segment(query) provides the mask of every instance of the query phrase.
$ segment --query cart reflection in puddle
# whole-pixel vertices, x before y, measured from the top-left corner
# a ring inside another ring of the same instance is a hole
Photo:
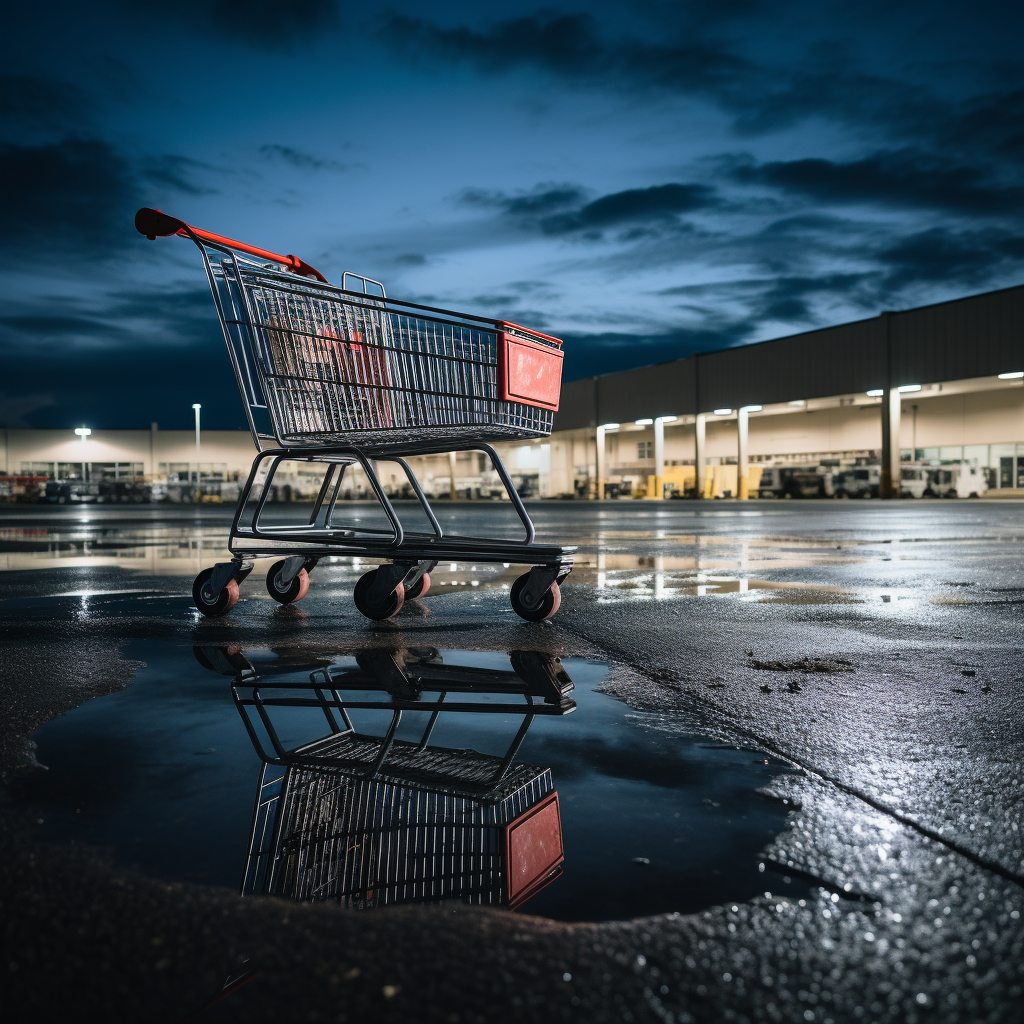
[[[262,764],[241,892],[284,896],[303,901],[331,901],[357,908],[442,900],[519,907],[562,874],[563,849],[558,797],[549,768],[514,762],[536,714],[562,716],[575,710],[572,682],[556,657],[532,651],[512,651],[509,670],[447,665],[436,649],[366,650],[349,659],[299,663],[293,658],[253,661],[236,648],[196,648],[197,658],[211,669],[234,676],[231,694]],[[517,722],[503,756],[430,744],[440,715],[497,714]],[[317,714],[328,728],[325,734],[290,748],[278,719],[301,712]],[[412,713],[427,719],[416,741],[396,737],[403,716]],[[387,724],[383,731],[361,731],[356,725],[368,711]],[[309,678],[294,681],[304,667]]]

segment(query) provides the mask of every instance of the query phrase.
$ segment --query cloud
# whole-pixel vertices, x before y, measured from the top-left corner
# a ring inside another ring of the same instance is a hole
[[[527,68],[588,90],[638,96],[688,97],[713,102],[731,115],[733,129],[745,134],[761,134],[819,117],[906,143],[908,138],[959,158],[967,151],[975,158],[1019,159],[1024,149],[1024,101],[1019,60],[1003,60],[997,53],[938,66],[927,49],[913,63],[878,60],[874,43],[861,47],[864,57],[853,56],[854,47],[830,41],[816,18],[809,23],[797,4],[736,3],[720,6],[710,3],[647,7],[625,30],[612,16],[544,11],[474,27],[467,24],[448,26],[423,18],[391,13],[378,22],[378,38],[406,60],[428,71],[460,62],[487,76]]]
[[[598,233],[603,229],[661,222],[676,223],[679,214],[711,208],[720,204],[715,190],[705,185],[669,183],[662,185],[610,193],[588,202],[586,190],[579,186],[542,184],[527,192],[514,195],[493,191],[466,189],[459,197],[464,204],[497,208],[507,215],[548,235],[566,235],[583,232]]]
[[[119,352],[115,360],[97,358],[96,353],[80,349],[62,353],[59,360],[35,351],[4,352],[5,384],[17,402],[27,403],[29,396],[38,394],[39,381],[45,378],[49,401],[30,408],[22,406],[21,421],[26,425],[38,428],[68,429],[84,424],[96,429],[138,428],[156,420],[165,428],[187,429],[193,422],[192,402],[203,404],[203,424],[208,429],[228,429],[245,427],[244,412],[223,344],[198,347],[185,358],[173,358],[166,349],[148,349],[141,345]]]
[[[713,327],[683,327],[655,333],[639,334],[620,332],[561,332],[565,354],[563,376],[566,381],[687,357],[694,353],[719,349],[739,344],[751,337],[755,325],[740,316]]]
[[[0,391],[0,426],[12,428],[25,428],[31,426],[26,417],[38,410],[45,409],[56,405],[57,401],[52,394],[38,393],[11,395]]]
[[[731,179],[743,185],[765,185],[787,193],[806,196],[825,203],[866,203],[904,208],[925,207],[972,215],[1003,215],[1024,210],[1024,188],[992,182],[988,168],[959,164],[915,150],[879,151],[858,160],[840,162],[819,158],[759,163],[748,157],[722,160],[721,164]]]
[[[848,307],[860,308],[874,312],[878,309],[877,285],[881,276],[877,270],[858,272],[825,272],[818,275],[786,275],[736,279],[696,285],[685,285],[658,290],[657,295],[690,300],[677,307],[710,323],[726,309],[733,309],[732,317],[725,318],[725,326],[743,321],[755,327],[766,322],[797,325],[816,324],[822,319],[819,303],[840,297]],[[742,314],[734,311],[744,309]]]
[[[208,166],[183,156],[167,154],[130,160],[104,139],[69,137],[40,144],[0,144],[0,239],[4,244],[0,261],[9,264],[23,262],[26,257],[69,264],[117,258],[136,237],[132,225],[135,212],[142,205],[159,205],[167,191],[202,196],[217,191],[194,180],[193,173]]]
[[[98,338],[109,340],[120,338],[127,339],[129,335],[124,326],[112,324],[100,318],[86,314],[43,312],[27,312],[0,316],[0,328],[6,328],[8,333],[42,346],[53,344],[63,348],[73,341]]]
[[[120,16],[125,19],[140,18],[175,22],[186,29],[211,34],[221,41],[225,38],[269,50],[288,49],[296,43],[337,29],[339,24],[337,0],[288,0],[282,3],[271,0],[181,0],[174,4],[139,4],[130,0],[115,0]]]
[[[503,209],[507,213],[520,217],[541,216],[580,206],[585,200],[588,192],[580,186],[572,184],[542,183],[537,185],[531,190],[513,195],[499,191],[468,188],[461,192],[458,199],[462,204]]]
[[[268,159],[280,159],[300,169],[342,171],[348,170],[348,165],[334,160],[320,158],[294,148],[278,144],[267,144],[260,147],[260,155]]]
[[[242,37],[253,43],[270,48],[276,48],[336,28],[338,12],[334,0],[288,0],[284,3],[277,0],[213,0],[208,9],[211,22],[221,31]]]
[[[462,60],[485,74],[525,66],[601,88],[654,88],[673,92],[728,93],[738,81],[761,75],[755,65],[698,36],[672,43],[654,43],[620,32],[609,38],[601,32],[597,19],[586,13],[541,12],[519,18],[499,21],[479,30],[467,26],[443,27],[423,19],[392,13],[381,20],[378,30],[383,41],[412,59],[436,66],[437,59]]]
[[[160,156],[146,158],[142,165],[141,176],[146,182],[191,195],[203,195],[216,194],[218,190],[197,184],[191,179],[190,174],[199,170],[211,170],[210,166],[187,157],[170,154],[164,154]]]
[[[670,184],[622,191],[603,196],[582,207],[576,214],[563,221],[569,231],[579,228],[600,227],[672,218],[676,215],[708,208],[718,204],[714,189],[700,184]]]
[[[1019,84],[1021,72],[1018,66],[1013,77],[1018,80],[1009,87],[998,88],[954,104],[941,116],[922,126],[922,130],[929,130],[936,143],[951,151],[970,152],[977,157],[984,155],[999,161],[1006,160],[1019,164],[1024,156],[1024,89]]]
[[[596,21],[590,14],[567,14],[545,13],[499,22],[483,30],[475,30],[465,26],[445,28],[422,19],[391,12],[380,20],[379,33],[385,41],[415,57],[442,57],[469,61],[484,71],[504,69],[520,64],[532,65],[567,75],[591,75],[611,69],[608,51],[596,30]]]
[[[128,162],[107,143],[96,139],[67,138],[53,143],[38,145],[0,145],[0,237],[6,245],[8,262],[44,252],[74,260],[86,255],[95,256],[108,254],[115,245],[124,243],[135,211],[141,204],[135,177]]]
[[[760,133],[826,113],[834,118],[864,121],[916,111],[923,105],[934,115],[938,104],[904,82],[859,70],[833,46],[813,47],[798,57],[774,47],[756,46],[760,60],[744,55],[741,44],[715,34],[724,23],[763,6],[737,3],[717,14],[708,3],[663,16],[648,37],[623,29],[609,18],[606,28],[592,14],[540,11],[524,17],[494,22],[481,28],[442,26],[425,19],[390,13],[378,25],[383,42],[422,67],[436,67],[438,57],[470,65],[485,75],[526,67],[590,89],[623,93],[695,97],[716,103],[733,115],[735,128],[747,133]]]
[[[990,283],[998,274],[1024,270],[1024,235],[1011,233],[1000,229],[989,229],[955,232],[945,228],[931,228],[911,235],[879,251],[876,258],[886,270],[885,285],[892,290],[923,283],[952,283],[962,287]]]
[[[16,305],[0,315],[0,342],[15,348],[20,346],[35,349],[56,348],[65,353],[75,347],[136,347],[139,337],[145,336],[150,347],[193,347],[217,343],[220,335],[209,287],[197,285],[182,287],[144,286],[104,293],[88,299],[78,299],[43,296],[31,304]]]
[[[858,273],[824,273],[817,276],[782,276],[768,280],[762,290],[750,303],[750,316],[756,322],[769,322],[795,325],[818,325],[821,321],[821,310],[813,300],[831,300],[840,295],[847,306],[874,312],[878,304],[874,294],[878,273],[867,271]]]
[[[5,135],[11,138],[13,132],[22,141],[26,141],[24,135],[73,129],[81,130],[91,119],[89,97],[83,89],[65,82],[26,75],[0,76],[0,124]]]
[[[45,381],[48,401],[14,408],[24,426],[66,428],[84,423],[95,428],[139,427],[155,420],[167,427],[188,427],[192,419],[191,402],[204,405],[204,423],[211,428],[244,427],[245,420],[208,287],[139,287],[78,299],[43,297],[0,316],[0,359],[4,368],[4,385],[15,403],[39,396],[40,381]]]

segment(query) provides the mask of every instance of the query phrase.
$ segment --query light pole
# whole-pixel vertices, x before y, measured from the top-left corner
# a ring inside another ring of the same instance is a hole
[[[88,437],[92,432],[90,428],[84,427],[75,428],[75,434],[79,436],[83,445],[86,443]],[[83,480],[87,479],[88,472],[87,469],[87,465],[83,454],[82,469],[82,478]]]
[[[196,498],[198,498],[200,479],[200,420],[201,404],[195,402],[192,406],[195,416],[196,452],[196,475],[195,479],[196,487]]]

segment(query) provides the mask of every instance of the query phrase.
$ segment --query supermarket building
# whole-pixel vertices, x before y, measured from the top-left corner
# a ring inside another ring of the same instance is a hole
[[[695,489],[700,496],[748,496],[765,465],[874,464],[898,482],[901,465],[967,463],[984,468],[990,487],[1005,494],[1024,488],[1024,285],[901,312],[886,312],[864,320],[565,384],[550,440],[498,445],[514,479],[529,496],[594,498],[610,494],[656,497]],[[194,431],[163,431],[155,424],[140,430],[93,430],[85,436],[68,430],[1,429],[0,472],[56,478],[130,476],[221,492],[227,501],[233,484],[247,475],[255,451],[248,431],[203,431],[198,451]],[[458,494],[489,496],[491,484],[481,456],[460,452],[453,465]],[[452,486],[452,457],[435,456],[411,460],[428,493],[448,495]],[[316,487],[296,469],[291,478],[295,498]],[[381,466],[384,486],[398,488],[400,469]],[[359,474],[353,474],[353,496],[360,496]]]

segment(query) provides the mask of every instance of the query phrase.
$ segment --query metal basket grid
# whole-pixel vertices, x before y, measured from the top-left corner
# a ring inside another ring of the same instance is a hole
[[[491,441],[545,437],[552,431],[552,411],[499,399],[497,324],[463,314],[405,309],[409,304],[350,292],[265,268],[262,264],[207,249],[206,253],[225,328],[236,352],[249,347],[255,352],[260,384],[276,435],[290,447],[320,447],[332,444],[375,444]],[[243,378],[246,374],[245,358],[238,360]],[[249,372],[252,399],[259,400]]]
[[[456,783],[442,788],[395,777],[391,763],[383,775],[368,779],[326,769],[289,767],[278,791],[275,856],[264,883],[264,892],[307,901],[337,901],[352,908],[452,898],[474,903],[498,904],[506,897],[501,829],[554,790],[550,770],[518,764],[486,793],[462,791]],[[432,751],[438,770],[447,753],[453,755],[453,778],[465,773],[469,759],[479,761],[477,776],[493,772],[500,759],[470,751]]]

